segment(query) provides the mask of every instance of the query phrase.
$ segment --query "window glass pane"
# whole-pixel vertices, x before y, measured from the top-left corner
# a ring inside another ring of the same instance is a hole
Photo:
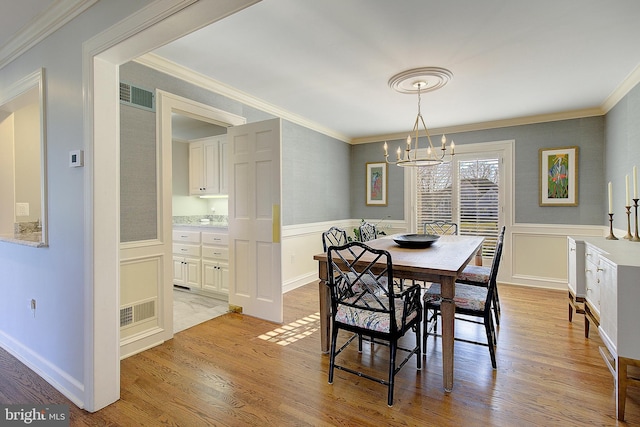
[[[499,231],[499,158],[486,159],[462,160],[458,163],[459,195],[458,199],[459,209],[459,234],[466,235],[484,236],[483,255],[489,257],[493,256]]]
[[[452,184],[451,163],[444,163],[436,166],[420,167],[417,171],[417,228],[421,233],[423,229],[422,224],[427,221],[440,220],[452,222]]]
[[[439,165],[418,168],[416,176],[417,228],[419,232],[423,232],[423,223],[427,221],[440,220],[458,223],[458,234],[463,235],[484,236],[483,257],[493,257],[499,232],[500,216],[500,156],[477,153],[456,156],[452,162]]]

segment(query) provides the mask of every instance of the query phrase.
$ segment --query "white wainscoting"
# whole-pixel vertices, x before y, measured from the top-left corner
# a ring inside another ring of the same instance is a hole
[[[603,236],[608,231],[602,226],[585,226],[538,224],[515,224],[507,227],[503,252],[498,279],[500,283],[557,289],[567,289],[567,236]],[[314,281],[318,280],[317,263],[312,257],[322,251],[321,234],[333,225],[347,230],[349,235],[353,236],[352,229],[360,224],[360,220],[342,220],[283,227],[282,251],[283,275],[283,291],[286,292]],[[385,221],[384,228],[387,234],[403,233],[409,229],[404,221]],[[621,236],[626,233],[615,231]]]

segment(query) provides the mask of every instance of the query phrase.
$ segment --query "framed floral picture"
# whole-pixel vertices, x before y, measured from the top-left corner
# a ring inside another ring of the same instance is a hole
[[[579,149],[576,145],[571,147],[563,147],[543,149],[539,149],[539,168],[540,172],[539,201],[540,206],[578,206],[578,153]]]
[[[387,163],[383,162],[379,162],[375,163],[366,163],[366,206],[387,206],[387,186],[388,182],[387,171]]]

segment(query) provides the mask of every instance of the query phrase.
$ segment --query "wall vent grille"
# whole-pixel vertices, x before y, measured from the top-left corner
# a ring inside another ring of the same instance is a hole
[[[129,306],[123,307],[120,310],[120,327],[132,326],[138,323],[156,317],[156,300],[148,300],[150,301],[139,302]]]
[[[155,97],[153,92],[130,84],[125,82],[120,82],[120,99],[121,103],[150,111],[155,111]]]

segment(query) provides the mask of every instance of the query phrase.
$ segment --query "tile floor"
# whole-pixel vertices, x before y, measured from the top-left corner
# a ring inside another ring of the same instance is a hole
[[[174,303],[173,307],[174,317],[174,334],[184,330],[228,312],[228,301],[208,297],[186,291],[174,289]]]

